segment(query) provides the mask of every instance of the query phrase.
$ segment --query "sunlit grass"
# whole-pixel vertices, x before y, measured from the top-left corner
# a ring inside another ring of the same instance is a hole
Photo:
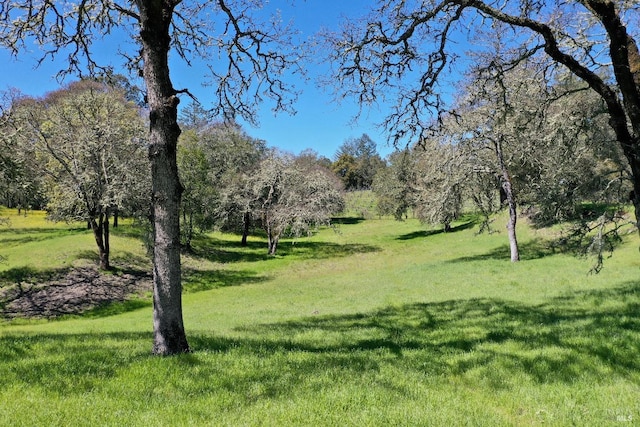
[[[547,230],[533,231],[522,220],[519,231],[523,262],[509,263],[506,232],[477,235],[477,227],[463,219],[452,234],[429,229],[412,220],[400,223],[388,219],[344,219],[336,230],[324,229],[312,237],[281,242],[277,257],[266,257],[266,242],[253,238],[247,248],[240,247],[237,236],[215,233],[194,242],[195,254],[184,258],[185,282],[184,313],[192,354],[168,358],[151,357],[151,308],[148,302],[136,300],[67,320],[5,323],[0,328],[0,425],[408,425],[612,425],[640,419],[640,266],[637,234],[629,234],[599,275],[589,275],[590,261],[554,250]],[[504,227],[504,218],[496,219],[495,229]],[[125,251],[145,256],[133,246]],[[13,258],[13,249],[1,253]]]

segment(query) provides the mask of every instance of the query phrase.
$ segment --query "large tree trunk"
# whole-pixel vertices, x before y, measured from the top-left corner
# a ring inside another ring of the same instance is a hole
[[[177,143],[180,131],[177,121],[177,106],[179,102],[169,76],[168,57],[170,46],[169,28],[173,13],[173,1],[136,0],[140,11],[143,69],[150,112],[150,146],[149,151],[152,173],[152,205],[154,245],[153,254],[153,301],[154,305],[153,316],[154,337],[153,354],[166,355],[188,352],[189,348],[183,324],[181,293],[182,293],[181,278],[179,210],[182,190],[178,175],[176,155]]]

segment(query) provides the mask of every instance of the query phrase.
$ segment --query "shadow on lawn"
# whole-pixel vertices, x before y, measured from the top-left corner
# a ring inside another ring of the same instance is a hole
[[[238,286],[244,284],[264,282],[270,278],[268,276],[260,275],[253,271],[223,270],[202,270],[190,269],[185,267],[183,270],[183,289],[185,293],[199,292],[224,287]]]
[[[86,233],[91,233],[85,228],[79,228],[0,228],[0,245],[10,245],[14,246],[35,242],[43,242],[54,239]]]
[[[393,391],[410,395],[412,391],[383,380],[390,370],[408,378],[422,378],[426,381],[451,378],[473,382],[476,386],[496,390],[522,386],[524,382],[543,384],[599,383],[621,379],[640,385],[640,282],[633,282],[612,290],[575,292],[540,305],[532,305],[495,299],[475,299],[388,307],[374,312],[339,316],[314,316],[294,321],[248,327],[240,331],[239,338],[225,338],[202,332],[188,334],[195,353],[167,359],[151,357],[151,333],[38,334],[6,333],[0,336],[0,387],[16,387],[21,390],[37,387],[57,395],[78,394],[98,389],[121,374],[143,394],[152,392],[160,384],[179,397],[188,383],[185,399],[194,394],[225,390],[241,405],[251,405],[257,397],[289,396],[298,387],[309,387],[309,377],[317,387],[331,387],[336,380],[352,383],[374,381],[379,386],[395,387]]]
[[[298,241],[286,241],[279,244],[278,249],[278,254],[284,256],[293,255],[301,259],[320,259],[339,258],[359,254],[378,252],[381,250],[378,246],[363,244],[339,244],[324,242]]]
[[[571,253],[575,254],[575,251],[560,248],[551,241],[539,238],[535,238],[525,243],[519,243],[518,246],[521,260],[534,260],[561,253]],[[448,262],[466,262],[473,261],[496,260],[510,260],[510,248],[508,244],[504,244],[486,253],[469,256],[459,257]]]
[[[438,234],[459,232],[465,230],[472,228],[476,225],[476,221],[471,221],[452,227],[449,231],[445,231],[445,228],[433,230],[423,230],[410,233],[399,236],[397,239],[403,241],[408,240],[412,240],[418,238],[423,238]]]
[[[255,262],[273,259],[267,252],[267,244],[263,241],[249,241],[246,246],[242,246],[239,241],[220,240],[207,236],[199,236],[193,243],[193,250],[190,256],[214,262],[226,263],[245,262]],[[363,244],[338,244],[326,242],[314,242],[303,240],[292,240],[286,239],[280,241],[277,251],[277,256],[286,256],[293,255],[301,259],[322,259],[344,257],[359,253],[367,253],[379,251],[379,247]]]
[[[107,272],[99,271],[95,265],[59,270],[37,270],[27,267],[16,268],[3,272],[0,281],[0,317],[9,318],[51,318],[81,314],[96,317],[108,316],[138,309],[151,303],[142,299],[152,288],[151,277],[148,272],[131,268],[120,268]]]
[[[222,351],[239,346],[248,347],[249,351],[270,353],[297,351],[315,354],[315,358],[306,369],[313,370],[313,365],[354,369],[378,369],[379,364],[390,363],[414,374],[442,376],[479,374],[488,387],[506,388],[512,379],[525,377],[536,383],[570,383],[586,378],[597,383],[615,374],[640,385],[640,360],[637,356],[640,350],[640,281],[613,290],[576,292],[541,305],[531,305],[495,299],[474,299],[391,307],[370,313],[341,316],[317,316],[295,321],[244,328],[241,332],[252,338],[228,344],[215,337],[198,336],[191,340],[195,348]]]

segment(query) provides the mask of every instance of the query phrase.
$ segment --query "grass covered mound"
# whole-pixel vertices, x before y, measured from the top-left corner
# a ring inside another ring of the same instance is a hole
[[[509,263],[506,232],[477,235],[477,226],[467,220],[456,224],[451,234],[429,229],[412,220],[363,219],[343,218],[336,231],[326,229],[309,238],[282,242],[277,257],[266,257],[266,242],[255,238],[242,248],[236,236],[214,233],[194,241],[194,254],[183,258],[185,327],[194,353],[162,359],[151,355],[151,308],[148,294],[62,320],[12,320],[0,325],[0,425],[460,425],[613,425],[640,420],[640,262],[637,233],[629,233],[599,275],[588,274],[592,262],[556,249],[552,230],[531,230],[522,220],[518,230],[523,262]],[[5,288],[23,268],[32,275],[90,268],[96,257],[90,232],[65,225],[20,228],[12,215],[11,226],[0,229],[0,254],[7,259],[0,266]],[[123,225],[112,242],[117,276],[147,269],[142,243]],[[48,257],[36,255],[44,241],[53,250]],[[495,230],[505,218],[496,218]]]

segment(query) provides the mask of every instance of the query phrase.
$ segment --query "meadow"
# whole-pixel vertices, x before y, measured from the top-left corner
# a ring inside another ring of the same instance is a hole
[[[460,219],[449,234],[410,219],[403,221],[346,215],[336,220],[336,227],[318,230],[313,236],[282,242],[275,257],[267,256],[266,241],[256,236],[243,248],[237,236],[214,232],[194,241],[194,253],[184,257],[184,317],[192,353],[168,358],[151,356],[151,297],[142,291],[123,303],[103,304],[84,313],[52,319],[5,319],[0,324],[0,425],[5,426],[170,426],[415,426],[632,425],[640,420],[640,243],[636,232],[629,232],[599,274],[588,274],[592,261],[555,247],[555,230],[532,230],[523,219],[518,227],[522,262],[510,263],[504,216],[496,217],[494,234],[479,234],[472,217]],[[10,222],[0,227],[0,291],[36,285],[65,270],[95,264],[96,254],[91,234],[80,224],[51,224],[38,211],[22,216],[5,208],[0,214]],[[138,229],[128,222],[113,230],[112,253],[115,276],[150,268]]]

